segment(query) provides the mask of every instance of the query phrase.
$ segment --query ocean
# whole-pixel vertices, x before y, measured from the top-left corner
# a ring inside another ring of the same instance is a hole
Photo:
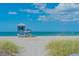
[[[31,32],[32,36],[78,36],[79,34],[79,32],[32,32],[32,34]],[[0,36],[16,36],[17,34],[17,32],[0,32]]]

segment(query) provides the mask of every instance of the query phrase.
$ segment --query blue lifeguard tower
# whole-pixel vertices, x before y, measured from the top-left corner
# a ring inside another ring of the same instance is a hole
[[[22,37],[27,37],[31,36],[31,30],[30,29],[26,29],[26,28],[25,24],[21,23],[17,25],[17,36]]]

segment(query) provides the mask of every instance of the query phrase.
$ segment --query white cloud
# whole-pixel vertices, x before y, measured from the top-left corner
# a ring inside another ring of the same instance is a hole
[[[27,9],[22,9],[19,11],[23,12],[30,13],[39,13],[39,10]]]
[[[40,21],[44,20],[43,21],[47,20],[45,21],[49,20],[48,21],[52,20],[56,20],[65,22],[70,21],[79,21],[79,4],[77,3],[62,3],[55,7],[56,8],[51,9],[47,8],[45,3],[34,3],[34,4],[37,9],[36,10],[30,9],[22,9],[19,11],[31,13],[36,13],[34,14],[39,13],[41,13],[41,11],[45,13],[46,14],[48,15],[45,15],[41,16],[43,15],[38,16],[38,20],[42,20]]]
[[[46,21],[46,18],[48,17],[44,16],[39,16],[38,19],[40,21]]]
[[[11,15],[17,14],[17,12],[11,11],[9,12],[7,13],[9,14],[13,14]]]
[[[27,13],[40,13],[40,10],[42,10],[43,11],[43,9],[45,9],[46,6],[46,4],[43,4],[43,3],[34,3],[35,6],[35,8],[37,8],[37,9],[20,9],[19,11],[21,11],[21,12],[27,12]],[[39,9],[39,10],[38,10]]]
[[[38,8],[39,11],[41,9],[44,13],[49,14],[49,15],[45,17],[44,15],[44,19],[49,20],[53,20],[66,21],[64,22],[69,21],[79,21],[79,4],[67,3],[63,3],[59,4],[56,8],[52,9],[46,8],[46,6],[42,4],[43,5],[39,4],[42,6],[43,6],[43,8],[39,7]],[[40,17],[39,15],[38,20]],[[42,18],[41,20],[43,20]]]
[[[39,9],[40,10],[44,10],[46,8],[46,4],[44,3],[34,3],[35,7]]]
[[[59,10],[57,12],[54,13],[55,14],[54,17],[56,16],[56,19],[61,21],[78,21],[79,20],[79,16],[78,15],[79,15],[79,4],[71,4],[71,3],[68,4],[69,3],[59,4],[58,8],[57,6],[55,10]],[[51,17],[53,14],[51,14]],[[52,12],[53,13],[53,12]]]

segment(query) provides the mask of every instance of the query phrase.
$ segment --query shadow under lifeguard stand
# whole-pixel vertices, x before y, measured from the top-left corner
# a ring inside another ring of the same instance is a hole
[[[32,35],[31,34],[31,30],[29,29],[24,28],[26,27],[25,24],[18,24],[17,27],[17,36],[20,37],[31,37]]]

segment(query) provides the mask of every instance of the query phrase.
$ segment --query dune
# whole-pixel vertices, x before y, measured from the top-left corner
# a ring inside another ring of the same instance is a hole
[[[46,55],[45,47],[48,42],[54,40],[67,39],[69,40],[72,39],[70,40],[75,39],[79,39],[79,36],[42,36],[30,37],[24,38],[13,36],[14,37],[9,36],[11,37],[7,36],[3,37],[5,36],[1,37],[0,36],[0,40],[7,40],[15,42],[16,44],[22,47],[24,47],[20,50],[19,54],[16,55],[19,56],[42,56]]]

